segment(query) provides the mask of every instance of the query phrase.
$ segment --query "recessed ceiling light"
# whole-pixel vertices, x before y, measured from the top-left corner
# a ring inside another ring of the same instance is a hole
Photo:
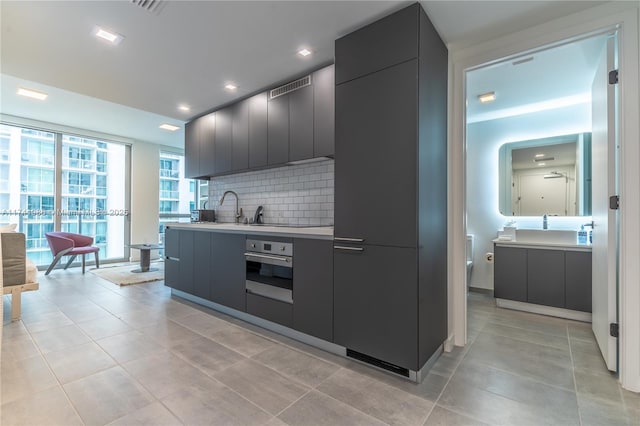
[[[161,125],[160,124],[159,128],[170,131],[175,131],[181,128],[178,126],[173,125],[165,123]]]
[[[231,91],[235,91],[237,89],[237,85],[233,84],[235,83],[228,82],[230,83],[226,83],[224,87],[225,87],[226,90]]]
[[[312,51],[306,48],[302,48],[297,52],[300,56],[304,57],[308,56],[312,54]]]
[[[496,98],[495,92],[489,92],[482,94],[478,95],[478,99],[479,99],[481,103],[485,103],[494,101]]]
[[[538,163],[538,166],[544,166],[547,164],[545,163]]]
[[[117,33],[110,31],[104,29],[97,26],[94,30],[93,34],[97,37],[104,40],[108,41],[112,44],[116,45],[120,43],[124,37]]]
[[[178,109],[185,112],[189,112],[191,109],[188,105],[184,104],[180,104],[178,107]]]
[[[43,92],[38,91],[21,87],[17,90],[17,94],[21,96],[27,97],[39,100],[45,100],[48,96],[48,94]]]
[[[541,158],[544,157],[544,154],[542,153],[538,153],[540,154],[535,154],[536,159],[537,158]]]

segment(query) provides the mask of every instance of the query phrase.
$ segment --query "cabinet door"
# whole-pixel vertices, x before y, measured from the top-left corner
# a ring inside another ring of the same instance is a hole
[[[333,157],[334,153],[335,107],[335,84],[334,73],[335,67],[331,65],[315,72],[312,76],[314,95],[314,116],[313,120],[314,138],[313,156],[316,157],[328,156]]]
[[[288,162],[289,150],[289,99],[287,95],[284,95],[268,101],[268,157],[267,155],[268,165],[276,165]]]
[[[194,233],[193,268],[194,266],[193,276],[194,286],[193,295],[206,299],[210,301],[211,274],[210,272],[211,258],[211,233],[200,231]]]
[[[232,163],[232,128],[233,112],[231,107],[229,107],[216,111],[215,142],[215,174],[223,174],[231,171]]]
[[[170,228],[166,228],[165,232],[164,243],[164,252],[166,257],[171,257],[179,260],[180,254],[179,237],[181,231],[174,229]]]
[[[199,177],[199,148],[198,119],[195,119],[185,125],[185,176],[188,178],[195,178]]]
[[[411,59],[418,57],[418,32],[419,4],[414,4],[336,40],[335,45],[336,83],[339,84]]]
[[[417,61],[413,60],[355,80],[336,86],[335,225],[335,237],[364,239],[365,243],[405,247],[417,247],[417,101]],[[382,208],[386,201],[391,207]]]
[[[164,263],[165,271],[165,277],[164,284],[169,287],[179,289],[180,285],[180,260],[166,258]]]
[[[565,254],[565,286],[566,308],[586,312],[592,312],[592,256],[591,252],[566,251]]]
[[[215,139],[216,117],[216,113],[211,113],[200,118],[200,151],[199,164],[200,176],[211,176],[215,174]]]
[[[521,248],[513,248],[496,246],[494,251],[495,255],[494,280],[494,294],[496,298],[527,302],[527,249]]]
[[[246,279],[244,251],[245,247],[245,235],[240,235],[217,233],[213,233],[211,239],[211,275],[212,279],[211,294],[211,300],[215,302],[241,311],[245,311],[245,283]]]
[[[248,169],[249,159],[249,100],[245,100],[238,103],[233,106],[233,118],[232,141],[232,171],[239,171]]]
[[[188,231],[180,230],[179,246],[180,248],[179,275],[176,284],[173,288],[192,294],[194,291],[194,231]]]
[[[267,165],[268,145],[267,98],[267,92],[253,96],[248,100],[249,104],[249,168],[259,168]]]
[[[356,351],[399,366],[413,370],[417,369],[418,342],[417,331],[417,266],[415,249],[374,246],[363,246],[363,252],[334,249],[334,342]]]
[[[563,308],[565,307],[565,266],[564,251],[556,250],[529,249],[527,256],[527,301],[530,303]]]
[[[297,330],[328,341],[333,341],[333,252],[332,241],[305,239],[294,239],[294,253],[295,265],[293,279],[293,328]]]
[[[311,85],[296,90],[288,94],[289,100],[289,161],[309,159],[313,157],[314,134],[314,87]]]

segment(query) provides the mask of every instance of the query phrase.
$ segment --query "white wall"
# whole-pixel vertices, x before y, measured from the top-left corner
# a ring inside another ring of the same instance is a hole
[[[159,153],[163,146],[139,141],[135,141],[131,148],[131,205],[130,209],[131,231],[131,244],[158,243],[159,213]],[[139,260],[139,250],[131,250],[131,260]],[[151,254],[157,256],[157,251]]]
[[[499,212],[498,201],[498,151],[504,143],[591,131],[591,119],[590,104],[581,104],[574,106],[494,120],[474,123],[467,126],[467,201],[467,232],[475,236],[474,263],[469,286],[486,289],[493,289],[493,265],[485,261],[485,254],[493,251],[492,240],[496,238],[497,232],[511,217],[505,217]],[[549,229],[578,229],[581,224],[589,221],[584,218],[558,217],[549,217]],[[542,228],[542,217],[516,217],[518,228]]]

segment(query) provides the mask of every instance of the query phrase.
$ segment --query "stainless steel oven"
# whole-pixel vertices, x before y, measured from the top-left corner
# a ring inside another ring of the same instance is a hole
[[[247,239],[245,256],[246,262],[246,292],[291,304],[293,303],[293,243],[267,241]]]

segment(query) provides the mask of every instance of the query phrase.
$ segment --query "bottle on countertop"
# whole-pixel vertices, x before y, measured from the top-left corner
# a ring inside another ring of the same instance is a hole
[[[584,229],[584,225],[581,225],[581,227],[579,231],[578,232],[578,244],[581,245],[586,245],[588,241],[588,234],[586,230]]]

